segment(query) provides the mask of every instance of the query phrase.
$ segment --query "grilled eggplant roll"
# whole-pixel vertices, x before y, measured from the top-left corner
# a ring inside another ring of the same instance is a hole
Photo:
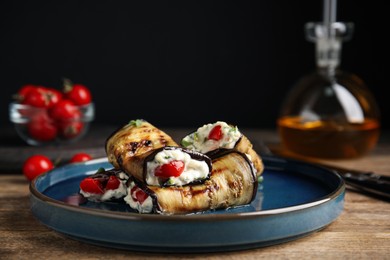
[[[252,144],[247,137],[242,134],[237,127],[222,121],[216,121],[218,122],[206,124],[199,128],[194,132],[184,137],[181,141],[181,145],[186,148],[194,150],[208,155],[212,158],[219,153],[227,149],[233,149],[241,152],[247,154],[249,158],[253,163],[255,167],[257,176],[260,176],[264,169],[264,166],[261,158],[253,148]]]
[[[109,162],[116,168],[124,170],[125,172],[133,175],[141,180],[142,180],[142,166],[144,157],[149,153],[159,148],[167,146],[178,146],[178,144],[168,135],[164,132],[148,122],[141,119],[133,120],[116,131],[107,138],[105,145],[105,149]]]
[[[253,201],[256,195],[258,183],[254,167],[252,163],[245,154],[235,150],[228,150],[223,153],[219,153],[217,157],[213,159],[212,164],[213,166],[210,178],[201,183],[182,186],[174,186],[162,187],[146,185],[144,182],[140,182],[136,179],[129,179],[128,184],[128,194],[124,199],[129,206],[141,213],[178,214],[187,214],[216,209],[223,209],[231,207],[246,205]]]
[[[127,195],[127,183],[129,176],[122,171],[118,169],[114,169],[106,170],[100,167],[96,173],[83,179],[80,183],[80,188],[79,192],[82,196],[88,200],[98,202],[117,200],[121,199]]]
[[[147,185],[163,187],[161,186],[181,186],[193,183],[200,183],[205,181],[210,175],[212,167],[211,159],[206,155],[180,147],[166,146],[137,156],[137,159],[123,163],[121,167],[140,182],[144,182]]]

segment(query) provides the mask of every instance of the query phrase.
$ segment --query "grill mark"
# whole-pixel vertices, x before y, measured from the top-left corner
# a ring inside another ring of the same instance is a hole
[[[117,164],[118,164],[121,169],[123,165],[123,160],[121,156],[122,155],[118,155],[116,158]]]
[[[231,182],[228,182],[228,187],[229,185],[230,190],[235,191],[231,194],[233,194],[235,198],[236,198],[240,197],[243,191],[242,179],[241,181],[237,181],[235,180]]]

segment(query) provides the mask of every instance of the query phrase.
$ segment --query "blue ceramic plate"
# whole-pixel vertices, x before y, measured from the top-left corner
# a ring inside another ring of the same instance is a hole
[[[35,179],[30,184],[32,212],[39,221],[50,228],[74,239],[101,246],[148,252],[162,252],[179,253],[231,251],[261,247],[291,241],[322,229],[334,221],[342,212],[344,205],[345,184],[338,174],[325,168],[298,161],[281,159],[270,157],[263,157],[265,168],[263,175],[263,181],[259,186],[258,194],[252,204],[231,209],[205,212],[200,214],[178,215],[139,214],[131,211],[124,203],[92,203],[78,204],[77,194],[80,181],[88,175],[95,173],[98,168],[103,167],[107,169],[113,168],[105,158],[93,160],[88,162],[59,167]]]

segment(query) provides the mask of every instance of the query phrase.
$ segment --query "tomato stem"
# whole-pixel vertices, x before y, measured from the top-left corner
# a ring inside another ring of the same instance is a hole
[[[74,83],[69,79],[67,78],[63,78],[63,92],[66,93],[71,91],[73,87]]]

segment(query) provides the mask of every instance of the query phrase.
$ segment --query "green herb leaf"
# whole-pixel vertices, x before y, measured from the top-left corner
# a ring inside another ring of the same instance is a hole
[[[236,126],[232,127],[230,127],[229,132],[237,132],[238,131],[238,127]]]
[[[182,139],[181,144],[182,146],[187,147],[193,144],[194,143],[190,140]]]
[[[141,124],[145,121],[141,119],[135,119],[137,120],[132,120],[128,123],[131,125],[137,127],[141,126]]]
[[[168,184],[169,186],[174,184],[174,182],[173,178],[169,178],[166,182],[167,186]]]
[[[96,173],[101,173],[105,172],[105,168],[102,167],[98,168],[98,169]]]
[[[195,132],[193,135],[193,137],[194,141],[198,141],[199,140],[199,136],[198,132]]]

